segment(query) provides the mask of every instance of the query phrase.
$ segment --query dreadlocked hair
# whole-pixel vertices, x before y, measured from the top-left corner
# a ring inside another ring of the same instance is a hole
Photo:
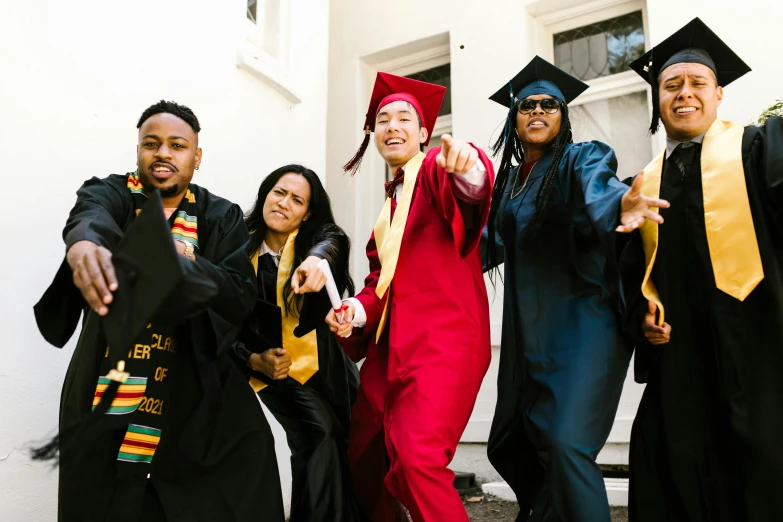
[[[536,197],[536,201],[534,215],[528,228],[528,232],[533,238],[537,234],[545,215],[546,206],[549,200],[562,156],[567,145],[573,142],[572,134],[567,105],[561,104],[562,117],[560,129],[551,147],[553,151],[552,159],[545,173]]]
[[[499,274],[496,249],[496,220],[502,198],[511,175],[516,172],[513,163],[514,159],[520,166],[524,161],[524,154],[521,141],[516,131],[516,122],[519,106],[515,104],[509,111],[503,132],[498,138],[492,147],[493,157],[497,158],[500,153],[500,165],[493,190],[488,221],[488,236],[486,256],[492,269],[489,275],[492,283]],[[528,237],[535,237],[541,226],[562,155],[567,145],[573,142],[567,104],[561,102],[560,109],[562,115],[559,132],[549,147],[553,149],[552,159],[546,171],[536,196],[535,208],[533,217],[527,231]]]
[[[185,121],[197,135],[201,129],[198,119],[190,108],[172,101],[161,100],[161,101],[147,108],[142,114],[137,124],[137,128],[140,128],[146,120],[155,115],[163,113],[171,114]]]

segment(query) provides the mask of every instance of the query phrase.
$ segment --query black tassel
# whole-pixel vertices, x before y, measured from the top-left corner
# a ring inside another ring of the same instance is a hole
[[[358,172],[364,155],[368,147],[370,139],[370,133],[369,128],[365,128],[365,136],[357,152],[343,167],[344,172],[349,172],[353,176]]]
[[[648,65],[646,69],[649,76],[649,82],[651,86],[652,110],[652,120],[649,129],[649,134],[652,135],[656,134],[659,128],[660,119],[660,115],[658,85],[658,77],[656,70],[653,66],[653,61],[654,49],[653,47]]]
[[[66,451],[73,452],[74,448],[88,448],[91,442],[100,432],[98,426],[99,422],[104,418],[119,389],[120,382],[112,381],[107,388],[97,406],[85,417],[56,435],[48,442],[42,446],[31,448],[30,453],[32,460],[52,462],[53,466],[58,466],[60,461],[62,434],[66,441],[71,441]]]
[[[652,135],[656,134],[659,128],[660,118],[659,96],[657,85],[657,80],[654,80],[652,84],[651,94],[652,100],[652,119],[651,124],[648,132]]]
[[[59,464],[59,460],[60,438],[58,433],[47,443],[39,447],[30,449],[31,458],[34,460],[43,461],[51,461],[55,467]]]

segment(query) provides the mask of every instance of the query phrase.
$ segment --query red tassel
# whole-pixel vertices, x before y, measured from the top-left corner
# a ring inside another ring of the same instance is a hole
[[[352,176],[356,174],[360,168],[361,162],[366,151],[368,147],[370,139],[370,132],[366,129],[364,139],[358,150],[348,163],[344,164],[343,170],[346,172],[350,172]]]

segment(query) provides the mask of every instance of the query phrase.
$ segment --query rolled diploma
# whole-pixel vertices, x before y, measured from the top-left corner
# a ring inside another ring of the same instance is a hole
[[[337,316],[338,321],[342,323],[342,314],[344,307],[334,279],[330,269],[329,263],[326,259],[322,259],[318,264],[318,267],[323,271],[326,276],[326,282],[325,286],[331,304]]]

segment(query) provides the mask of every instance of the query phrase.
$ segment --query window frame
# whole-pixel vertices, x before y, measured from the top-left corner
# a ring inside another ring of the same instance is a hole
[[[291,0],[277,0],[280,4],[278,24],[279,30],[277,43],[278,51],[278,56],[271,55],[263,46],[265,17],[265,0],[257,0],[256,9],[256,21],[254,22],[247,17],[247,2],[245,2],[245,9],[243,19],[243,34],[237,55],[237,66],[247,71],[267,83],[292,103],[297,104],[303,101],[292,86],[289,76],[289,61],[291,25]]]
[[[554,64],[554,38],[556,34],[635,12],[641,10],[645,44],[645,50],[649,49],[649,28],[646,2],[642,0],[634,0],[618,2],[614,0],[600,0],[563,9],[543,12],[537,17],[543,25],[539,33],[538,46],[545,58]],[[647,101],[648,117],[652,117],[652,104],[651,91],[646,81],[632,70],[584,81],[590,88],[569,105],[574,107],[598,101],[643,91],[647,92]],[[650,145],[653,158],[665,147],[663,132],[657,135],[650,137]],[[537,11],[540,1],[527,6],[530,11]]]

